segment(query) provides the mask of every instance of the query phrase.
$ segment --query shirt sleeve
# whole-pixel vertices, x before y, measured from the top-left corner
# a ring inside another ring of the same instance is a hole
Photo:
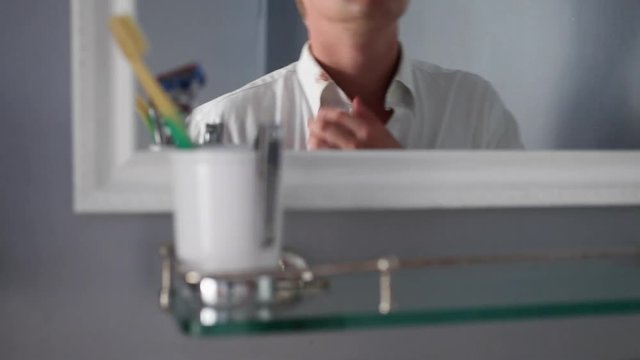
[[[487,125],[485,140],[483,146],[484,149],[520,150],[524,149],[518,124],[514,116],[511,111],[507,109],[499,95],[495,89],[491,84],[487,83],[487,94],[485,106],[485,120]]]

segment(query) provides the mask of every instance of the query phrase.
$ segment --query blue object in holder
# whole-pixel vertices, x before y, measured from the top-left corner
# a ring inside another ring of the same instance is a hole
[[[173,99],[181,108],[184,113],[189,114],[194,108],[194,102],[200,90],[206,86],[206,76],[204,70],[200,64],[195,63],[191,63],[168,71],[158,75],[158,80],[166,91],[170,94]]]

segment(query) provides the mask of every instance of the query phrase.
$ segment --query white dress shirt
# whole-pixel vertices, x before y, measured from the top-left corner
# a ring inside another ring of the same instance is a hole
[[[511,112],[505,107],[497,93],[489,82],[476,75],[467,72],[447,70],[422,61],[412,60],[403,56],[398,71],[387,92],[386,107],[393,110],[393,115],[387,125],[388,129],[405,149],[515,149],[522,148],[518,126]],[[315,117],[321,107],[335,107],[350,111],[351,103],[345,94],[328,76],[314,58],[307,43],[303,49],[299,61],[256,80],[238,90],[222,96],[195,109],[190,119],[189,126],[191,137],[200,144],[204,141],[207,124],[223,122],[225,126],[225,141],[237,144],[251,144],[257,133],[259,123],[278,122],[283,130],[285,148],[292,150],[306,150],[309,133],[308,123]]]

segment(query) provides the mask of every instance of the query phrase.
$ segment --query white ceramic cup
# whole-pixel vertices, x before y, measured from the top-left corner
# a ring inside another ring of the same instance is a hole
[[[211,275],[276,269],[281,253],[281,225],[282,213],[279,199],[276,195],[273,242],[265,242],[266,188],[260,178],[260,159],[258,154],[250,148],[234,147],[222,147],[218,148],[204,148],[171,152],[173,197],[175,249],[179,267],[183,271],[195,271],[203,275]]]

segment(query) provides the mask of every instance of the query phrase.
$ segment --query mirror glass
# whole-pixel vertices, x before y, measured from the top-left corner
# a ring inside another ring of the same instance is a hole
[[[517,124],[522,145],[528,150],[561,149],[640,149],[640,4],[639,0],[412,0],[400,23],[400,37],[404,56],[448,69],[462,70],[485,79]],[[152,50],[147,59],[153,70],[160,75],[190,63],[198,63],[206,75],[206,84],[192,100],[194,106],[205,103],[299,59],[307,34],[294,0],[180,0],[138,0],[138,18],[151,43]],[[451,99],[432,92],[429,84],[413,84],[413,95],[431,96],[424,106],[450,112],[466,106],[464,101],[446,105]],[[468,106],[462,123],[448,126],[473,126],[477,113],[501,111],[493,108]],[[137,124],[139,149],[148,149],[151,138],[141,122]],[[417,120],[424,122],[438,121],[431,118],[437,111],[417,111],[425,117]],[[436,127],[422,129],[424,136],[435,136]],[[402,130],[408,138],[417,136],[414,128]],[[442,149],[456,149],[453,141]],[[445,86],[456,83],[447,77]],[[395,107],[393,117],[399,112]]]

